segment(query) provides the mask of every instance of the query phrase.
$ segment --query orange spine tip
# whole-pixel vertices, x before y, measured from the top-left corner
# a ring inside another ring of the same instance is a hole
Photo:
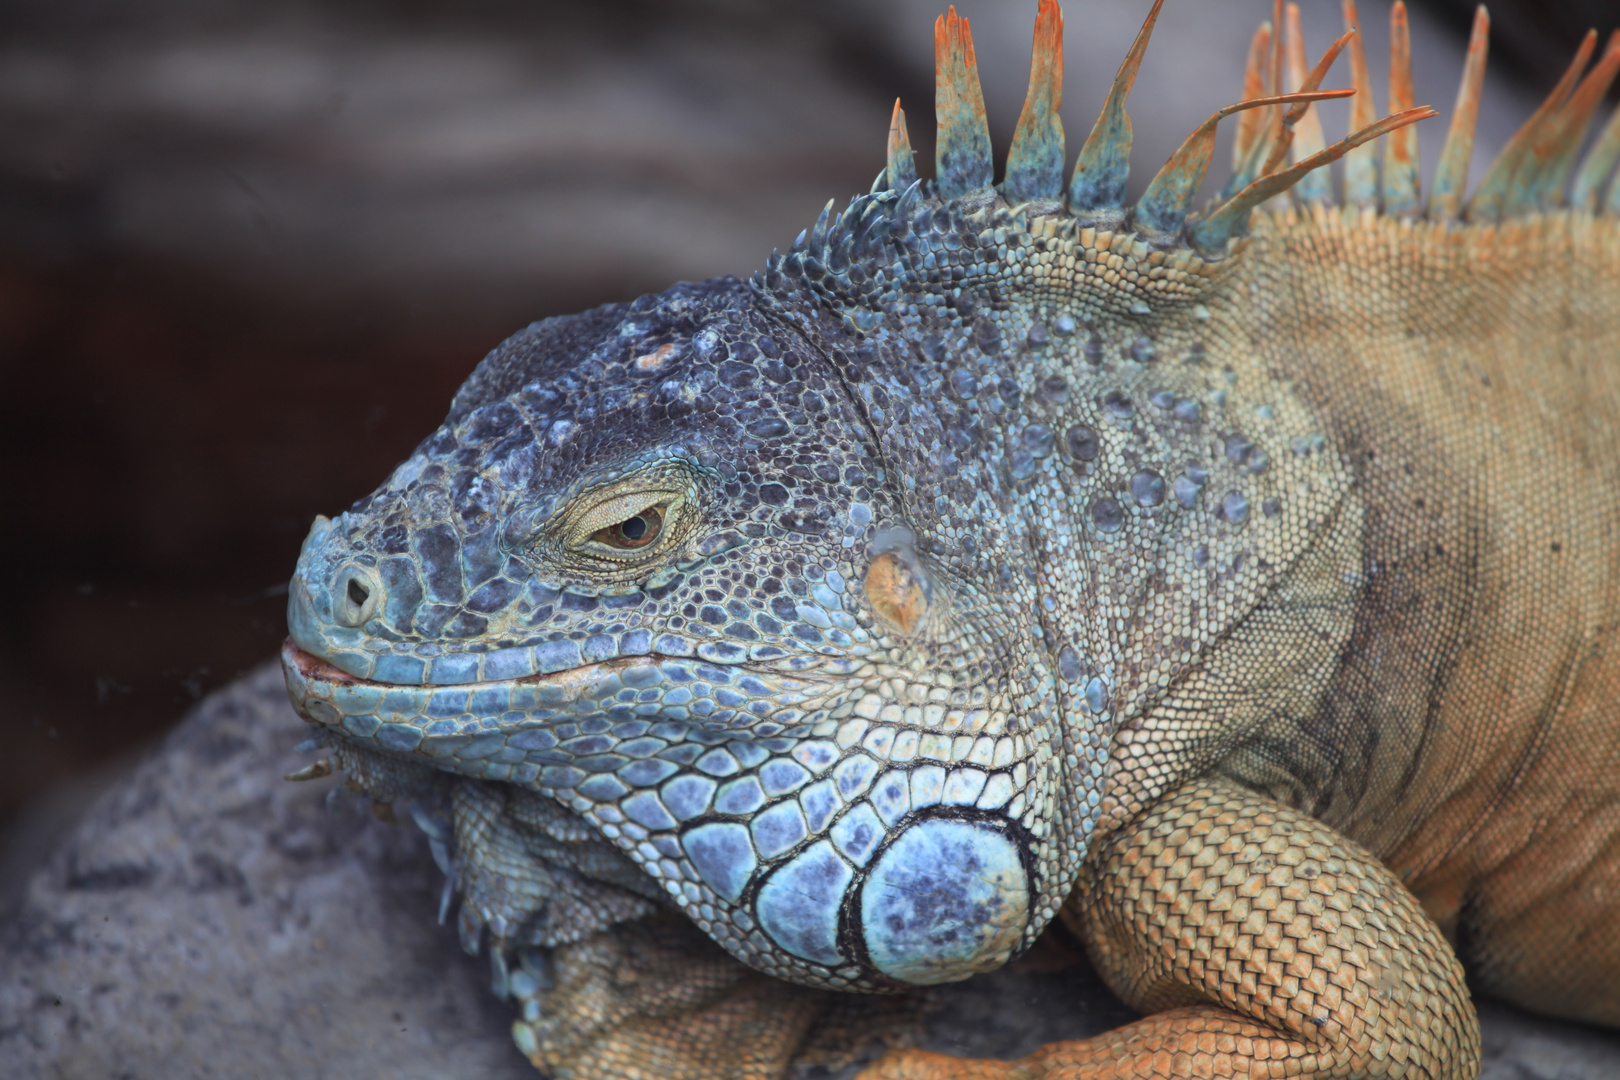
[[[1351,80],[1357,95],[1351,100],[1349,131],[1353,133],[1374,123],[1377,118],[1377,107],[1355,0],[1343,0],[1343,11],[1346,31],[1355,34],[1349,43]],[[1354,206],[1376,206],[1378,190],[1377,150],[1373,144],[1367,143],[1350,150],[1344,158],[1344,191],[1346,204]]]
[[[1620,158],[1620,108],[1616,108],[1587,153],[1576,176],[1572,189],[1570,203],[1573,208],[1588,212],[1597,212],[1604,187]],[[1610,202],[1620,193],[1620,185],[1611,185]]]
[[[1471,221],[1495,221],[1512,208],[1512,185],[1543,125],[1556,115],[1572,93],[1596,48],[1597,34],[1589,30],[1567,70],[1542,104],[1514,135],[1492,163],[1475,194],[1467,203],[1465,215]]]
[[[1459,216],[1471,159],[1488,53],[1490,19],[1484,4],[1476,10],[1453,115],[1436,173],[1428,207],[1428,217],[1437,220],[1454,220]]]
[[[1261,175],[1269,174],[1277,168],[1291,147],[1296,127],[1307,114],[1311,106],[1303,100],[1283,113],[1280,127]],[[1353,35],[1346,32],[1324,54],[1315,67],[1304,79],[1298,91],[1306,94],[1316,90],[1339,54]]]
[[[1313,90],[1350,38],[1350,34],[1342,35],[1328,51],[1315,72],[1307,74],[1305,45],[1300,20],[1300,9],[1296,3],[1287,3],[1285,10],[1285,50],[1287,54],[1289,90]],[[1291,159],[1298,161],[1317,153],[1326,146],[1318,112],[1313,105],[1294,106],[1290,113],[1296,114]],[[1305,174],[1294,189],[1295,196],[1305,202],[1332,203],[1331,177],[1327,170]]]
[[[1593,116],[1620,68],[1620,30],[1611,35],[1603,54],[1531,144],[1529,157],[1521,175],[1515,177],[1514,193],[1519,209],[1548,208],[1562,204],[1564,189],[1576,155],[1583,142]]]
[[[1123,209],[1125,186],[1128,177],[1132,132],[1126,104],[1164,1],[1155,1],[1117,73],[1104,107],[1080,151],[1068,189],[1069,208],[1072,214],[1095,210],[1110,212]]]
[[[1390,108],[1393,114],[1412,108],[1413,92],[1408,13],[1403,0],[1397,0],[1391,10]]]
[[[1287,91],[1297,91],[1305,88],[1307,73],[1307,60],[1298,4],[1288,3],[1285,9],[1285,45],[1288,67]],[[1296,126],[1294,153],[1296,160],[1318,152],[1326,145],[1318,115],[1314,107],[1307,105]],[[1344,46],[1342,40],[1337,48]]]
[[[1353,100],[1350,127],[1352,131],[1359,130],[1376,121],[1378,111],[1355,0],[1343,0],[1346,31],[1355,35],[1350,42],[1350,63],[1352,86],[1357,90],[1357,97]]]
[[[936,61],[936,182],[943,197],[956,198],[990,186],[993,168],[988,130],[969,21],[958,16],[953,5],[935,25]]]
[[[1055,0],[1041,0],[1033,37],[1030,82],[1008,155],[1002,190],[1005,198],[1013,204],[1039,198],[1057,198],[1062,193],[1062,171],[1065,152],[1064,133],[1059,113],[1062,97],[1063,62],[1062,47],[1062,15]]]
[[[1270,30],[1268,24],[1261,24],[1251,40],[1244,75],[1242,96],[1245,101],[1265,97],[1264,64],[1270,45]],[[1241,170],[1259,140],[1264,127],[1264,113],[1248,110],[1240,119],[1233,146],[1233,172]]]
[[[1266,83],[1266,96],[1277,96],[1283,92],[1282,76],[1284,60],[1283,0],[1274,0],[1273,13],[1271,21],[1271,46]],[[1291,135],[1287,130],[1284,118],[1284,110],[1280,107],[1268,109],[1266,126],[1269,157],[1267,165],[1261,169],[1261,173],[1270,172],[1277,157],[1279,146],[1285,150]]]
[[[915,161],[900,99],[897,98],[891,116],[886,152],[888,188],[902,192],[917,180]]]
[[[1274,30],[1275,36],[1273,40],[1267,84],[1267,96],[1275,96],[1283,92],[1282,74],[1285,60],[1285,47],[1283,36],[1284,0],[1274,0],[1274,9],[1271,24]]]
[[[1384,212],[1390,214],[1412,214],[1420,208],[1417,133],[1408,126],[1391,134],[1385,145],[1382,198]],[[1411,111],[1414,101],[1408,15],[1404,2],[1396,0],[1391,12],[1390,108],[1393,115]]]

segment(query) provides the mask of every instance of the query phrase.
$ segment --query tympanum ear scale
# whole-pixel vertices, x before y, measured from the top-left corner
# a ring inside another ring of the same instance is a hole
[[[886,553],[873,558],[865,579],[865,596],[876,614],[897,631],[906,635],[914,634],[928,611],[928,601],[922,584],[902,559],[893,553]]]

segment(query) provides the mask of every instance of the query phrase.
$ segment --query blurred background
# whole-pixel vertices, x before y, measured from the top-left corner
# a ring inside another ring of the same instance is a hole
[[[527,0],[289,2],[262,0],[24,0],[0,3],[0,735],[0,831],[28,806],[71,805],[170,726],[191,702],[274,654],[284,634],[284,585],[313,514],[334,514],[370,490],[440,421],[454,390],[485,352],[528,322],[708,276],[749,273],[814,219],[825,201],[865,191],[882,163],[890,103],[903,97],[925,177],[931,170],[933,0],[685,0],[603,3]],[[1132,101],[1137,189],[1208,112],[1240,96],[1242,57],[1266,0],[1169,0]],[[1556,79],[1587,26],[1620,25],[1615,0],[1499,0],[1475,176]],[[1147,7],[1145,0],[1068,0],[1065,113],[1072,158]],[[1035,0],[965,0],[958,8],[972,20],[994,139],[1004,151],[1023,98]],[[1450,113],[1472,6],[1460,0],[1422,0],[1413,10],[1418,99]],[[1301,0],[1308,45],[1317,54],[1340,30],[1339,0]],[[1361,5],[1375,76],[1384,87],[1388,4]],[[1421,127],[1431,169],[1444,135],[1444,118]],[[1343,131],[1343,109],[1324,118],[1330,132]]]

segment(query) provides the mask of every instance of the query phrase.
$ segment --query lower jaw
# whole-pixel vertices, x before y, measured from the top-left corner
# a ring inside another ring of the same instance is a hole
[[[689,701],[675,706],[636,701],[642,690],[626,680],[650,681],[649,688],[668,684],[656,657],[609,661],[546,676],[459,686],[399,686],[356,678],[288,642],[281,653],[289,690],[299,714],[350,745],[406,757],[470,778],[515,783],[555,799],[604,827],[600,808],[656,787],[681,770],[674,763],[654,756],[628,763],[610,752],[615,742],[648,735],[710,746],[740,739],[782,755],[809,735],[809,723],[765,739],[744,728],[702,730],[715,716],[693,717]],[[1017,875],[997,891],[1002,924],[990,938],[949,957],[930,945],[923,959],[915,959],[917,930],[898,934],[881,928],[914,922],[923,914],[861,904],[868,956],[850,968],[846,958],[822,974],[798,964],[775,971],[716,937],[741,959],[793,981],[839,988],[891,989],[956,980],[1005,961],[1014,951],[1028,913],[1029,878],[1010,864],[997,873]],[[987,857],[989,863],[1007,862],[1012,848],[991,826],[1012,794],[1010,789],[991,807],[967,799],[956,809],[947,789],[929,823],[915,818],[901,833],[923,826],[913,839],[932,838],[931,830],[952,829],[890,867],[902,852],[872,854],[869,871],[935,863],[945,848]],[[599,753],[586,753],[581,747],[595,734],[608,735]],[[807,850],[770,869],[783,872],[812,854]],[[683,836],[699,823],[673,824],[673,836]],[[969,908],[997,897],[964,897]],[[962,887],[986,880],[983,875],[967,875]],[[786,902],[760,895],[767,908]],[[742,675],[737,669],[715,669],[716,674]],[[815,833],[832,835],[825,823]],[[912,881],[899,895],[916,891]]]

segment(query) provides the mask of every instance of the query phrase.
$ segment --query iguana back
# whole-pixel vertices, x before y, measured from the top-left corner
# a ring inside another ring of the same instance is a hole
[[[1361,575],[1352,612],[1311,626],[1336,642],[1328,678],[1312,677],[1280,694],[1267,630],[1246,624],[1219,648],[1238,682],[1260,681],[1266,692],[1239,695],[1262,719],[1220,763],[1220,772],[1326,822],[1378,855],[1417,896],[1476,970],[1476,984],[1536,1010],[1620,1024],[1620,907],[1611,889],[1620,876],[1620,666],[1615,654],[1620,595],[1620,231],[1614,219],[1564,212],[1489,227],[1455,227],[1317,212],[1260,226],[1226,306],[1212,302],[1214,333],[1232,345],[1208,353],[1259,393],[1296,395],[1355,478],[1340,512],[1358,525],[1323,530],[1333,557],[1308,562],[1314,598],[1331,590],[1333,573]],[[1128,745],[1175,722],[1201,696],[1172,693]],[[1294,644],[1280,670],[1303,676],[1329,655]]]

